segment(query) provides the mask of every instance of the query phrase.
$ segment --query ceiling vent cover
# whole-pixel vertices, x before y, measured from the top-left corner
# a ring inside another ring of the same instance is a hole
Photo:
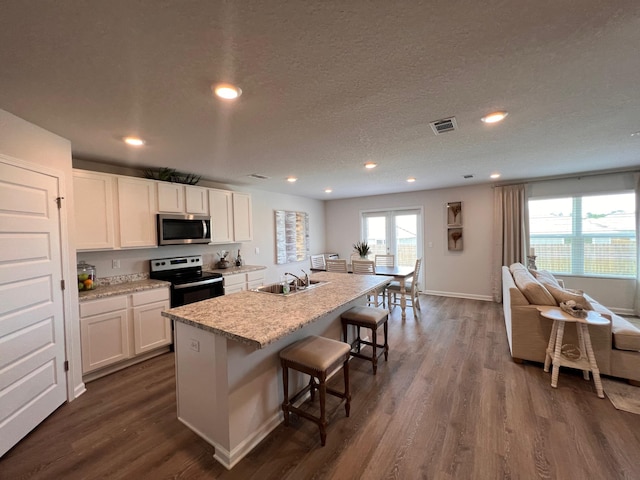
[[[456,130],[457,129],[457,125],[455,117],[451,117],[449,118],[441,119],[436,121],[430,122],[430,125],[435,134],[438,135]]]
[[[265,180],[270,178],[270,177],[263,175],[255,173],[251,173],[253,174],[249,174],[248,177],[251,177],[256,179]]]

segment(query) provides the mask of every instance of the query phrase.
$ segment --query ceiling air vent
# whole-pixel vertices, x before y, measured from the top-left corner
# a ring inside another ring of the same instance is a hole
[[[249,174],[248,176],[256,179],[265,180],[270,178],[270,177],[263,175],[255,173],[251,173],[253,174]]]
[[[456,130],[457,128],[457,124],[454,116],[449,118],[441,119],[430,123],[430,125],[436,135],[438,135]]]

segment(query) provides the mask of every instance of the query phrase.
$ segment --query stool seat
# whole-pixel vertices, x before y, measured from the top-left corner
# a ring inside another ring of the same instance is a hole
[[[343,329],[343,340],[348,343],[348,325],[352,325],[356,327],[356,333],[354,341],[350,343],[350,355],[356,357],[372,361],[373,373],[375,376],[377,372],[377,361],[379,356],[383,354],[388,361],[388,318],[389,312],[385,309],[367,306],[355,306],[346,311],[341,314],[341,318]],[[360,327],[370,329],[372,333],[370,341],[362,339],[360,335]],[[377,335],[377,330],[382,324],[385,339],[383,344],[378,344]],[[361,345],[369,345],[372,349],[372,356],[361,354]],[[378,354],[377,348],[382,349]]]
[[[350,349],[349,345],[340,341],[317,336],[310,336],[284,349],[280,352],[280,358],[294,364],[300,365],[319,372],[328,369],[339,361],[341,362]]]
[[[341,315],[342,320],[346,320],[355,325],[359,324],[366,327],[373,327],[380,326],[388,317],[388,310],[379,308],[360,306],[356,306],[348,310]]]
[[[351,346],[343,342],[318,336],[310,336],[291,345],[281,350],[279,354],[283,373],[283,382],[284,400],[282,405],[285,425],[289,425],[289,414],[293,412],[314,422],[319,426],[322,446],[326,444],[326,429],[327,423],[325,407],[325,396],[329,394],[345,400],[345,414],[349,418],[351,397],[349,389],[349,362]],[[290,399],[289,395],[289,368],[310,375],[309,384]],[[308,391],[313,402],[315,390],[319,390],[320,414],[319,418],[293,405]],[[327,377],[332,370],[342,364],[344,380],[344,391],[340,392],[326,385]]]

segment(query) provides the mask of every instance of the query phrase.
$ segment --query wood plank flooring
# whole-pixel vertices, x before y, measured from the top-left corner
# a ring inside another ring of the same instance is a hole
[[[300,418],[289,427],[280,426],[229,472],[212,459],[213,448],[176,420],[174,358],[170,353],[90,383],[86,394],[63,406],[0,460],[0,479],[296,479],[640,479],[640,415],[617,411],[607,399],[598,399],[592,382],[585,381],[578,373],[562,368],[557,390],[550,387],[550,378],[537,363],[514,364],[509,355],[501,304],[422,295],[422,313],[417,321],[409,308],[403,323],[397,307],[390,318],[390,361],[380,361],[377,377],[371,374],[371,363],[356,358],[351,361],[351,386],[353,397],[350,418],[346,418],[340,401],[329,396],[330,420],[326,447],[321,447],[317,426]]]

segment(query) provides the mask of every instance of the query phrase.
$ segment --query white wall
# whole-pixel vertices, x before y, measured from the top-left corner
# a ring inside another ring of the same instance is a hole
[[[493,191],[489,185],[434,190],[340,200],[326,201],[326,250],[339,253],[341,257],[346,258],[351,254],[353,243],[360,239],[360,212],[366,210],[422,207],[424,212],[423,225],[424,244],[423,263],[423,291],[434,294],[491,300],[491,257],[493,206]],[[460,252],[451,252],[447,251],[446,226],[446,203],[462,201],[463,207],[464,250]]]
[[[168,246],[148,249],[118,250],[95,252],[79,252],[77,258],[96,266],[98,277],[107,277],[134,273],[149,272],[149,259],[186,255],[203,254],[205,265],[212,266],[219,259],[215,252],[228,249],[233,253],[228,256],[235,258],[239,248],[245,264],[267,266],[265,282],[269,283],[279,281],[280,275],[287,271],[297,274],[302,269],[308,270],[310,260],[284,265],[276,265],[275,230],[275,210],[291,210],[309,213],[310,231],[310,253],[324,251],[325,229],[324,202],[317,200],[215,183],[204,180],[197,184],[204,187],[220,188],[250,193],[252,197],[253,233],[254,240],[250,242],[232,244]],[[78,159],[73,159],[74,168],[79,168],[118,174],[136,174],[141,172],[121,167],[116,167]],[[112,268],[113,259],[119,259],[121,267],[117,269]]]
[[[74,279],[70,284],[75,285],[76,268],[75,263],[75,234],[73,206],[71,146],[69,141],[19,118],[0,109],[0,153],[30,163],[53,169],[60,177],[61,196],[64,197],[62,217],[62,247],[63,275],[65,279]],[[68,398],[72,399],[84,392],[84,385],[82,381],[78,306],[78,295],[75,289],[67,289],[63,295],[64,300],[66,347],[70,368],[68,376]]]

